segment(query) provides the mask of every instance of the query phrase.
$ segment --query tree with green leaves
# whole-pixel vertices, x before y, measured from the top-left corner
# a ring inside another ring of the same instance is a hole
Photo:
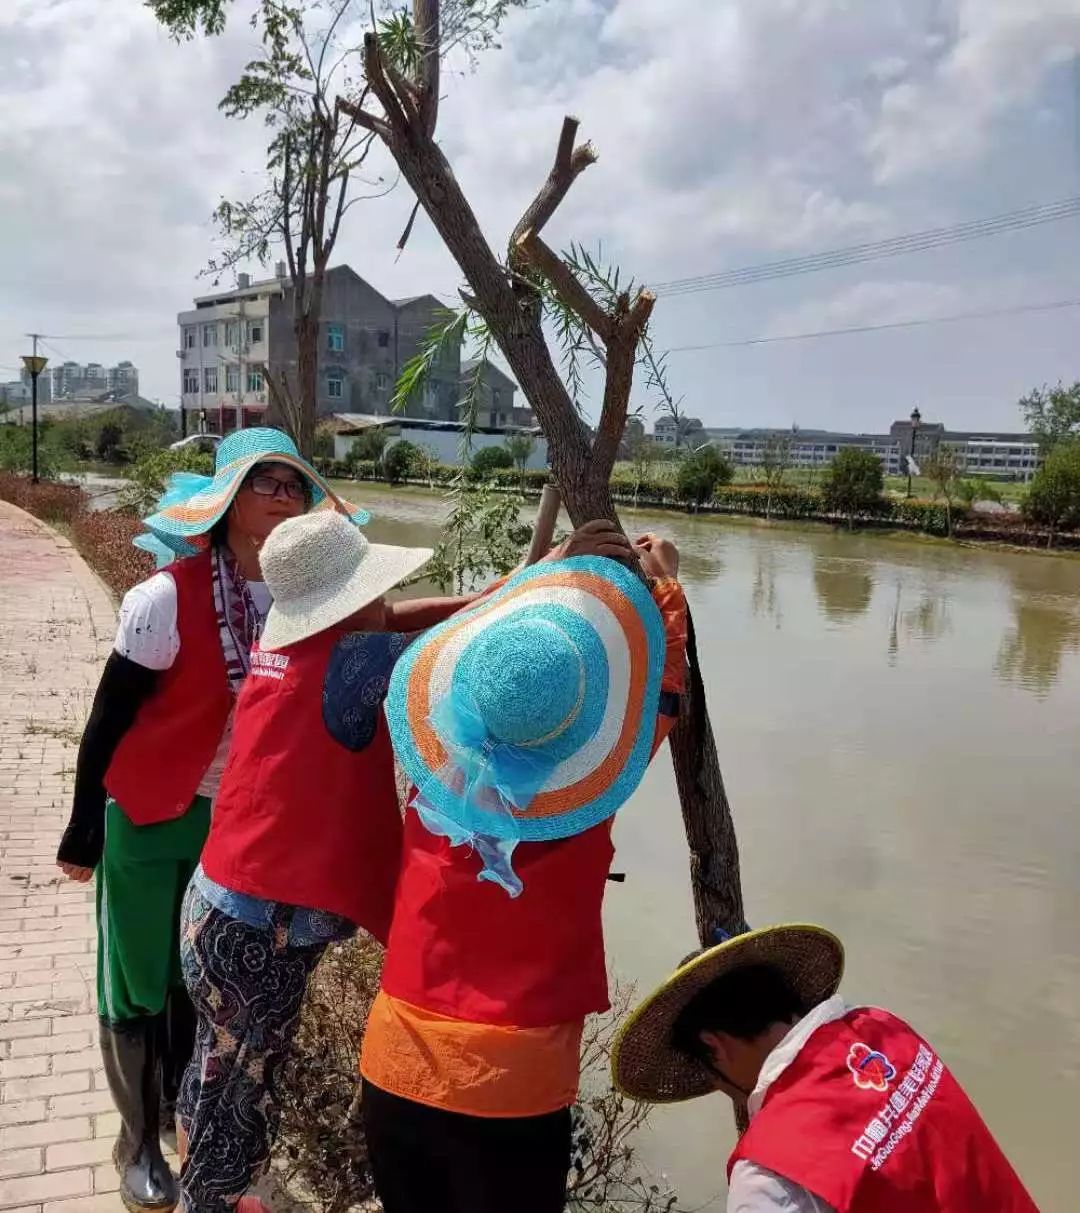
[[[545,432],[551,465],[573,525],[616,517],[609,483],[626,422],[635,369],[643,368],[647,383],[664,380],[664,361],[655,357],[647,328],[656,297],[574,246],[560,257],[542,238],[543,231],[579,176],[597,159],[591,144],[577,144],[578,120],[568,116],[563,121],[551,170],[511,233],[505,260],[497,257],[435,137],[440,101],[439,78],[443,20],[454,8],[453,0],[413,0],[411,19],[413,54],[403,58],[373,28],[364,35],[365,94],[339,97],[339,108],[384,144],[465,276],[464,311],[441,326],[444,332],[472,327],[500,349]],[[691,855],[692,889],[701,941],[711,940],[717,927],[731,934],[745,928],[737,845],[698,668],[692,658],[687,707],[671,737],[671,750]],[[601,370],[603,389],[595,438],[580,417],[577,369],[585,359]],[[543,329],[549,319],[562,348],[565,379],[561,376]]]
[[[1061,442],[1080,436],[1080,381],[1066,387],[1060,382],[1054,387],[1045,386],[1033,390],[1019,401],[1019,406],[1024,415],[1028,429],[1038,440],[1042,452],[1046,454]]]
[[[933,454],[922,462],[922,473],[929,478],[934,485],[938,496],[945,501],[947,533],[951,538],[953,531],[953,502],[962,495],[960,487],[962,480],[959,461],[955,448],[939,444]]]
[[[353,468],[357,463],[369,461],[377,465],[381,462],[389,440],[387,429],[380,425],[365,427],[349,447],[346,458],[346,464]]]
[[[260,50],[218,105],[227,115],[241,120],[261,115],[267,127],[266,184],[250,198],[222,200],[214,215],[226,248],[207,268],[216,278],[254,260],[264,266],[283,251],[291,287],[296,362],[263,366],[275,418],[280,418],[306,458],[314,453],[320,345],[319,337],[325,278],[345,215],[356,202],[388,192],[381,179],[365,180],[360,173],[373,145],[374,135],[337,103],[337,94],[366,97],[358,54],[343,41],[342,31],[376,11],[369,0],[259,0],[251,20],[260,37]],[[450,0],[449,15],[432,50],[435,63],[453,47],[472,55],[494,44],[495,34],[506,11],[525,0]],[[157,17],[178,40],[222,33],[231,0],[146,0]],[[408,63],[418,55],[422,40],[413,23],[383,0],[377,34],[397,62]],[[412,226],[415,208],[400,242],[403,247]],[[429,84],[438,89],[437,69]]]
[[[678,497],[698,509],[712,498],[717,487],[732,482],[734,471],[732,465],[714,446],[708,445],[687,455],[679,466],[676,484]]]
[[[766,499],[766,519],[770,518],[774,494],[782,485],[785,476],[793,461],[794,444],[798,431],[794,425],[790,433],[770,434],[764,443],[761,467],[762,478],[767,488]]]
[[[871,452],[850,447],[840,451],[824,472],[821,489],[823,503],[827,509],[848,518],[850,528],[854,528],[855,517],[873,508],[881,498],[884,482],[881,460]]]
[[[1044,463],[1035,476],[1023,505],[1025,517],[1048,529],[1047,547],[1052,546],[1058,532],[1080,528],[1080,437],[1059,442],[1048,454]]]
[[[513,468],[514,461],[512,454],[506,447],[494,446],[485,446],[476,451],[472,458],[470,465],[470,470],[477,478],[484,479],[490,478],[492,472]]]
[[[506,439],[504,445],[519,473],[520,481],[523,487],[529,461],[532,457],[536,449],[535,439],[527,433],[511,434]]]

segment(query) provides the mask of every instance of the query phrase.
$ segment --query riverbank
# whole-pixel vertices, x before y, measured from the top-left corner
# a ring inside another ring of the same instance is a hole
[[[953,506],[953,529],[950,535],[945,503],[884,497],[878,510],[847,518],[817,509],[802,490],[779,490],[769,502],[760,486],[734,485],[719,488],[713,500],[692,508],[674,498],[674,487],[669,494],[634,493],[613,485],[612,497],[616,507],[693,516],[713,516],[770,526],[793,527],[807,526],[869,533],[885,537],[890,534],[937,539],[943,542],[1015,549],[1022,551],[1080,552],[1080,532],[1056,534],[1048,545],[1049,532],[1029,525],[1020,515],[1009,511],[992,512]],[[448,490],[448,485],[410,477],[393,486],[373,477],[352,479],[332,478],[331,483],[343,497],[362,495],[365,486],[390,492],[442,498]],[[548,475],[529,473],[524,484],[505,474],[490,482],[495,491],[520,493],[528,502],[537,500]]]

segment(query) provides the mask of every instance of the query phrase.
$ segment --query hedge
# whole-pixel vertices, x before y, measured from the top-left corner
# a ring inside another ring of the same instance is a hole
[[[49,523],[67,528],[76,548],[91,567],[119,597],[134,585],[154,572],[154,562],[150,555],[132,546],[132,539],[143,530],[140,520],[132,515],[109,510],[95,511],[88,508],[88,496],[79,486],[47,481],[34,485],[28,477],[9,473],[0,473],[0,498]]]

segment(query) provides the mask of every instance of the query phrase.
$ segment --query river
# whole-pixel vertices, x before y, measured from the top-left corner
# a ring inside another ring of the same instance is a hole
[[[797,919],[821,922],[844,938],[848,960],[843,990],[850,1001],[880,1004],[907,1018],[938,1047],[974,1099],[1044,1211],[1075,1209],[1080,1163],[1075,1146],[1080,1084],[1080,560],[814,528],[785,529],[716,518],[626,511],[626,526],[673,536],[682,552],[682,575],[695,616],[712,720],[738,831],[748,917],[754,925]],[[670,764],[662,753],[616,824],[617,862],[627,882],[609,886],[604,913],[614,972],[646,991],[695,945],[684,840]],[[724,1159],[733,1138],[728,1104],[719,1097],[656,1111],[640,1140],[641,1157],[673,1183],[683,1207],[723,1209]],[[444,503],[425,493],[348,484],[342,491],[372,508],[371,537],[384,542],[431,544],[438,538]]]

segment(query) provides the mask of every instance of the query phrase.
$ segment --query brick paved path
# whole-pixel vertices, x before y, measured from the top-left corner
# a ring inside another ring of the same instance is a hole
[[[24,1213],[115,1213],[122,1208],[110,1155],[118,1123],[105,1083],[96,1042],[93,888],[64,881],[54,866],[55,849],[68,812],[79,736],[115,629],[115,613],[107,592],[70,545],[34,519],[0,501],[0,1209]]]

